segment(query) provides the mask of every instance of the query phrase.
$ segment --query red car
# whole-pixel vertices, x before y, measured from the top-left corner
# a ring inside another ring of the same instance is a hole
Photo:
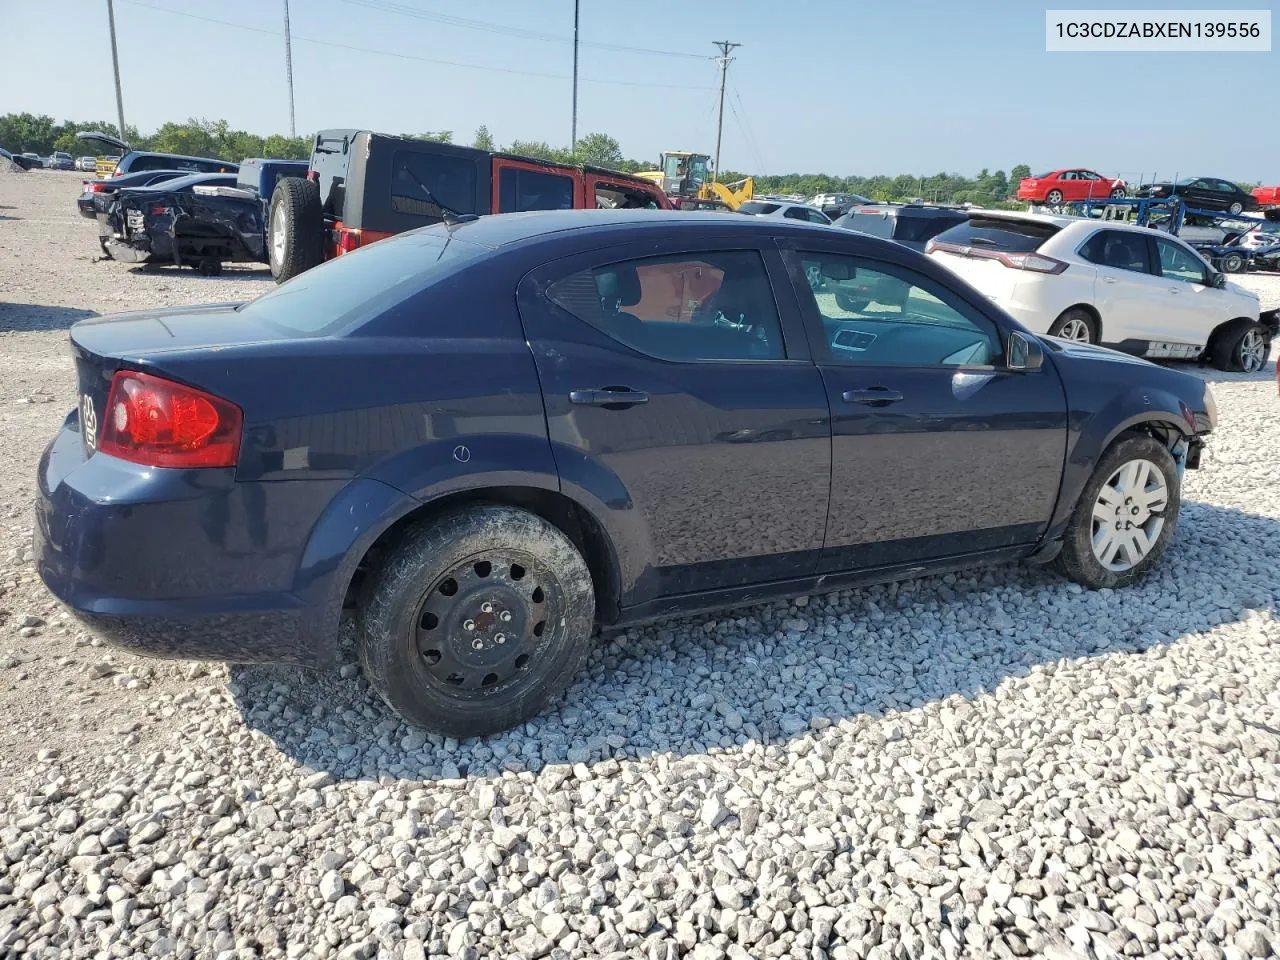
[[[1058,170],[1021,180],[1017,194],[1018,199],[1053,205],[1071,201],[1126,196],[1127,188],[1124,180],[1105,177],[1089,169],[1075,168]]]
[[[1280,186],[1260,186],[1252,190],[1252,194],[1258,202],[1260,206],[1276,206],[1280,205]]]

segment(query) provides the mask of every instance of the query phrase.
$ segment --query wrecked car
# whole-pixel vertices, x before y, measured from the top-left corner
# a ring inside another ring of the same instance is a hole
[[[264,237],[267,209],[279,178],[305,172],[307,163],[253,158],[243,162],[234,178],[228,175],[202,175],[177,179],[153,188],[123,191],[106,216],[101,218],[110,236],[103,242],[113,258],[133,262],[193,265],[205,275],[217,275],[223,262],[267,262]]]

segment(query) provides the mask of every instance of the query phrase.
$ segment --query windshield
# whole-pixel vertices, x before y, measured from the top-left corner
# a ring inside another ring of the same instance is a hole
[[[246,315],[276,327],[291,335],[322,336],[365,322],[455,272],[488,249],[455,239],[450,232],[435,226],[381,241],[351,253],[345,254],[305,272],[267,294],[237,308]]]
[[[748,201],[741,204],[738,209],[740,213],[752,215],[773,213],[780,208],[780,204],[760,201]]]
[[[1180,186],[1189,186],[1197,182],[1198,178],[1191,177],[1193,178],[1185,178],[1175,181],[1175,185]]]

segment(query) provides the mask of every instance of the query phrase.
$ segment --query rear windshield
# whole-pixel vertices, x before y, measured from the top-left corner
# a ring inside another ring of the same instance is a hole
[[[944,230],[964,222],[968,219],[966,215],[958,213],[954,215],[934,215],[918,216],[900,215],[897,219],[897,227],[893,238],[902,241],[927,241]]]
[[[774,212],[780,209],[781,204],[758,201],[748,201],[741,204],[738,209],[740,213],[752,215],[769,214]]]
[[[398,213],[441,219],[447,214],[469,214],[485,212],[476,210],[476,189],[477,171],[475,163],[471,158],[409,150],[396,150],[392,158],[391,208]]]
[[[1037,249],[1061,229],[1056,225],[1040,221],[988,218],[976,216],[937,235],[937,241],[964,246],[972,246],[1009,252],[1029,252]]]
[[[887,239],[893,239],[896,218],[886,214],[876,213],[855,213],[849,215],[843,225],[849,229],[869,235]]]
[[[433,230],[400,235],[341,256],[305,272],[237,310],[293,336],[322,336],[362,323],[455,272],[488,249],[454,239],[450,232]]]

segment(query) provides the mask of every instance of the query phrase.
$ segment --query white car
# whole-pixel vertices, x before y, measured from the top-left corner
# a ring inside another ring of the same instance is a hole
[[[1070,340],[1100,344],[1148,358],[1206,359],[1223,370],[1258,371],[1266,362],[1274,329],[1261,322],[1258,295],[1229,281],[1179,238],[1152,229],[1085,218],[982,210],[972,212],[969,220],[937,235],[926,247],[925,253],[963,278],[1032,331]]]
[[[76,169],[83,172],[94,172],[96,169],[96,157],[86,156],[76,159]]]
[[[817,224],[828,225],[833,221],[817,207],[804,203],[799,203],[778,199],[754,199],[743,203],[737,209],[738,213],[762,217],[778,217],[798,220]]]

